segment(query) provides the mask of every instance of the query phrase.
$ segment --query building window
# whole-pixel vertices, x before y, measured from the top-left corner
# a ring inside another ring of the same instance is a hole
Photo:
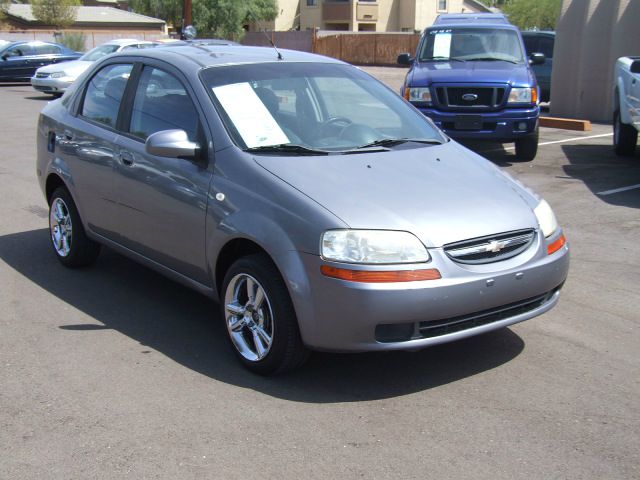
[[[306,0],[306,5],[309,6],[317,6],[317,0]]]
[[[438,11],[447,11],[447,6],[448,8],[447,1],[448,0],[437,0],[437,7]]]

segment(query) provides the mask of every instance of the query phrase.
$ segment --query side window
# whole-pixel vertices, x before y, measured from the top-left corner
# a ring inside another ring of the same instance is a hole
[[[87,118],[101,123],[110,127],[115,128],[121,101],[132,68],[132,64],[117,64],[106,66],[93,76],[87,86],[81,113],[81,115]]]
[[[61,54],[61,48],[55,45],[45,44],[34,45],[34,55],[42,55]]]
[[[5,54],[9,57],[18,57],[32,55],[32,47],[27,44],[22,44],[13,47],[7,50]]]
[[[544,54],[546,58],[553,58],[554,39],[546,37],[544,37],[540,38],[539,52],[543,53]]]
[[[534,36],[530,36],[526,35],[528,36],[523,36],[523,38],[525,46],[527,56],[528,56],[533,53],[539,53],[538,44],[538,38]]]
[[[153,133],[164,130],[179,129],[186,131],[191,141],[197,141],[198,123],[198,114],[191,99],[180,81],[174,76],[164,71],[151,67],[145,67],[139,80],[134,102],[129,132],[143,140]]]

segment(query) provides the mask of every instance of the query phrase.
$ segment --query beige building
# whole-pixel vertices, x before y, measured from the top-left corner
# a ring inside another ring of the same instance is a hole
[[[367,0],[300,0],[299,11],[299,30],[318,28],[322,30],[395,32],[419,32],[431,25],[439,14],[446,13],[462,13],[489,12],[490,10],[477,0],[379,0],[375,1]],[[284,0],[279,1],[284,4]]]

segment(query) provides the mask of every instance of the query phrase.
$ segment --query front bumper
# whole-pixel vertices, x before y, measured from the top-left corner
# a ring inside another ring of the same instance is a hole
[[[33,88],[41,92],[54,94],[57,93],[64,93],[69,86],[74,82],[66,78],[39,78],[35,77],[31,77],[31,84]]]
[[[303,341],[312,349],[332,351],[358,351],[411,350],[456,340],[504,327],[539,315],[551,309],[558,301],[560,289],[567,276],[569,265],[569,253],[567,244],[552,255],[546,255],[546,239],[538,239],[532,252],[520,254],[525,260],[514,258],[506,261],[482,265],[463,265],[452,262],[441,249],[430,250],[432,261],[425,266],[412,265],[406,268],[439,268],[442,279],[412,282],[375,284],[345,281],[323,276],[320,272],[321,265],[326,264],[320,257],[308,254],[301,255],[309,284],[303,296],[299,294],[300,289],[290,289],[298,317]]]
[[[483,139],[508,142],[534,134],[537,128],[540,111],[538,106],[528,108],[506,108],[498,111],[486,112],[478,112],[444,111],[429,107],[418,107],[422,113],[432,119],[437,126],[453,139]],[[482,127],[475,129],[460,129],[455,127],[461,117],[466,115],[477,115],[481,117]]]

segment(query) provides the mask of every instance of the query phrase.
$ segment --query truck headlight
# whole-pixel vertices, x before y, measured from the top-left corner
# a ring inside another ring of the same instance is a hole
[[[432,99],[430,89],[427,87],[415,87],[417,88],[410,87],[405,88],[405,98],[411,102],[418,102],[431,103]]]
[[[534,212],[542,232],[545,237],[549,237],[555,232],[558,227],[557,221],[555,216],[549,204],[543,199],[542,199],[538,205],[534,210]]]
[[[321,254],[324,259],[339,262],[366,264],[393,264],[426,262],[430,260],[430,256],[425,247],[418,238],[408,232],[400,231],[376,230],[330,230],[323,233],[321,241]]]
[[[516,87],[511,89],[508,100],[508,103],[537,103],[537,88],[522,88]]]

